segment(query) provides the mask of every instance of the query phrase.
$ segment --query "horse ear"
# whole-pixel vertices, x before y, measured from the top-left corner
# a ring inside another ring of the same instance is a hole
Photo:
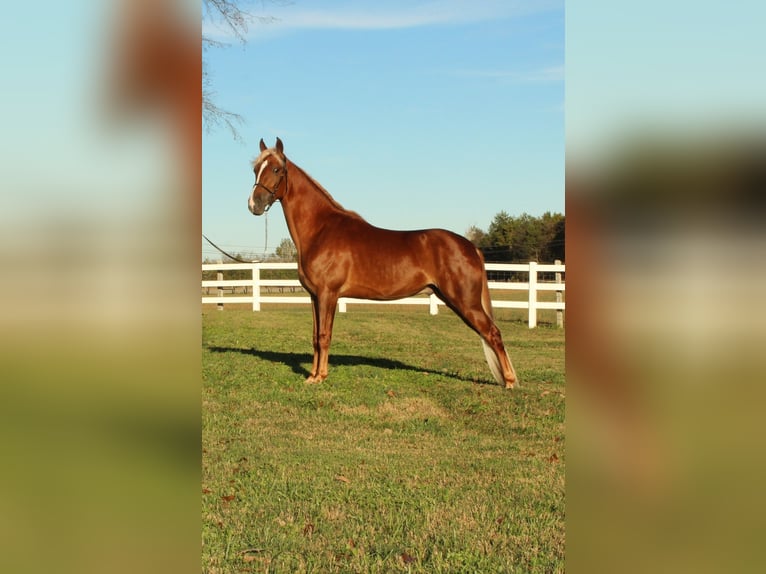
[[[261,137],[259,147],[260,145],[260,151],[265,151],[267,148],[262,138]]]
[[[283,154],[283,143],[279,137],[277,137],[276,140],[276,150],[281,154]]]

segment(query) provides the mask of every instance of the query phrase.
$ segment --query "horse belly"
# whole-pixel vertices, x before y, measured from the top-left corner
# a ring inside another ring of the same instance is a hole
[[[408,297],[418,293],[429,285],[429,275],[410,257],[373,257],[365,261],[361,259],[354,261],[344,287],[344,296],[380,300],[392,300]]]
[[[322,248],[307,252],[300,271],[303,283],[312,287],[312,292],[329,291],[341,297],[381,300],[394,300],[415,295],[430,285],[438,271],[435,266],[438,259],[427,239],[430,232],[401,232],[378,229],[365,224],[365,227],[352,226],[331,238],[325,236],[319,244]]]

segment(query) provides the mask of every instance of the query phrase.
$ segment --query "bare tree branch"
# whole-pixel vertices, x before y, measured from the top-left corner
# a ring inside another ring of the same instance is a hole
[[[240,5],[252,3],[245,0],[240,1],[230,0],[203,0],[204,11],[203,18],[213,22],[219,22],[225,25],[242,43],[246,43],[246,35],[248,31],[248,25],[255,21],[266,23],[275,20],[271,17],[261,17],[255,16],[245,9],[241,8]]]
[[[249,0],[203,0],[203,20],[223,25],[244,45],[247,41],[247,34],[251,23],[267,24],[275,22],[276,18],[269,16],[257,16],[251,13],[248,9],[253,2]],[[225,110],[216,105],[213,100],[215,93],[211,87],[212,81],[203,57],[202,83],[203,119],[206,130],[210,131],[214,128],[224,126],[230,131],[235,140],[243,141],[236,126],[241,126],[244,122],[244,118],[239,114]],[[226,43],[215,40],[203,34],[202,39],[203,52],[211,48],[225,47]],[[261,7],[265,6],[267,0],[260,0]],[[273,3],[284,4],[278,0],[272,0]]]

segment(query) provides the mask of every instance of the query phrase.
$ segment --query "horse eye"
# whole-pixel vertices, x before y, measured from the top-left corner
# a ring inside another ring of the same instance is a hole
[[[279,169],[280,168],[275,168],[277,167],[273,168],[273,173],[278,173]]]

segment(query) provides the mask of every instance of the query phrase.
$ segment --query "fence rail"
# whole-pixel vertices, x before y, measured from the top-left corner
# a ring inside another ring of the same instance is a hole
[[[253,311],[261,311],[261,304],[311,304],[310,296],[277,296],[262,293],[262,289],[267,291],[274,288],[288,289],[305,293],[297,279],[261,279],[261,270],[297,270],[297,263],[208,263],[202,264],[202,271],[217,271],[217,280],[202,280],[201,286],[207,290],[215,287],[217,296],[202,296],[201,304],[216,304],[220,310],[226,303],[251,303]],[[527,291],[528,297],[522,301],[492,299],[493,308],[528,309],[528,324],[530,328],[537,327],[537,311],[542,310],[556,310],[557,326],[563,326],[563,320],[565,284],[562,277],[565,272],[565,264],[541,264],[532,262],[525,264],[486,263],[486,272],[512,272],[526,274],[528,278],[526,282],[489,280],[488,284],[491,291]],[[347,312],[347,305],[363,304],[428,305],[430,314],[435,315],[443,304],[434,294],[389,301],[378,301],[350,298],[341,298],[338,303],[339,312]],[[240,279],[223,279],[223,271],[242,270],[250,271],[250,278]],[[556,292],[555,301],[538,301],[538,292]],[[224,296],[225,288],[231,288],[234,292],[237,287],[244,287],[245,294]],[[553,280],[541,280],[540,274],[553,275]]]

